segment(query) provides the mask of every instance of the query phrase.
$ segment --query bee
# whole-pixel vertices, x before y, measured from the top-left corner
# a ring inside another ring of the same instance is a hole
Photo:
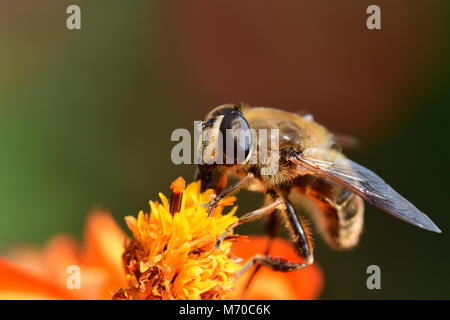
[[[318,231],[332,248],[342,250],[354,247],[358,242],[363,228],[364,212],[364,200],[397,218],[426,230],[440,233],[441,231],[431,219],[393,189],[372,171],[345,157],[338,143],[339,139],[324,127],[313,120],[311,116],[288,112],[273,108],[251,107],[245,104],[225,104],[213,109],[202,124],[198,147],[202,155],[217,160],[217,149],[224,149],[222,161],[208,161],[200,163],[197,170],[197,178],[201,180],[202,190],[215,189],[217,196],[206,205],[212,210],[221,199],[244,188],[265,194],[266,204],[262,207],[243,215],[218,238],[217,246],[232,229],[241,224],[269,215],[268,226],[269,238],[273,239],[278,233],[280,221],[284,221],[297,253],[302,259],[301,263],[292,262],[269,255],[270,241],[265,252],[250,259],[238,275],[257,264],[251,279],[261,265],[280,271],[287,272],[302,269],[314,262],[311,233],[308,222],[303,213],[312,219]],[[258,157],[263,152],[276,153],[278,157],[271,157],[276,163],[277,170],[269,174],[261,173],[268,165]],[[247,139],[226,140],[227,146],[219,146],[225,139],[218,139],[219,134],[225,136],[227,130],[238,130]],[[260,148],[259,132],[267,132],[276,129],[278,135],[268,134],[264,148]],[[239,178],[237,183],[225,189],[227,179],[230,175]],[[243,155],[240,162],[237,158],[239,154]]]

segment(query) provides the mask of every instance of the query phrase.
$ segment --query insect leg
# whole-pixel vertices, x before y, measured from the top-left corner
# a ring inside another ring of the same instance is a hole
[[[221,243],[230,231],[236,227],[244,223],[252,221],[260,218],[265,215],[273,213],[279,206],[284,206],[285,201],[281,198],[276,198],[273,202],[256,210],[247,213],[241,217],[235,222],[228,226],[225,232],[221,234],[216,243],[216,247],[219,248]]]
[[[286,218],[286,223],[290,232],[298,255],[305,260],[303,263],[290,262],[281,258],[273,257],[267,254],[257,254],[246,263],[241,270],[238,271],[235,276],[236,278],[240,276],[250,268],[255,265],[257,266],[262,265],[266,266],[276,271],[289,272],[302,269],[313,263],[313,259],[312,246],[299,218],[297,216],[293,206],[288,200],[284,200],[286,211],[285,210]]]
[[[268,267],[275,271],[288,272],[299,270],[307,267],[310,263],[298,263],[290,262],[280,258],[262,254],[257,254],[252,258],[235,274],[235,278],[238,278],[254,265],[258,266],[259,265],[267,266]]]
[[[266,230],[269,237],[267,243],[264,255],[268,255],[272,246],[274,238],[276,237],[279,232],[280,226],[280,221],[278,209],[277,211],[270,215],[269,214],[268,220],[266,224]],[[259,271],[261,267],[261,264],[258,264],[253,271],[246,284],[241,295],[242,300],[244,298],[247,291],[256,275]]]
[[[245,177],[233,185],[229,187],[224,190],[212,200],[210,202],[202,204],[203,207],[208,207],[208,213],[210,216],[212,212],[216,206],[219,201],[227,196],[231,195],[237,192],[246,186],[254,181],[254,177],[253,173],[248,173]]]
[[[305,263],[312,264],[314,260],[313,255],[311,240],[306,232],[301,220],[296,214],[294,206],[289,201],[285,200],[286,212],[285,210],[286,218],[286,224],[288,228],[297,253],[300,257],[304,259]]]

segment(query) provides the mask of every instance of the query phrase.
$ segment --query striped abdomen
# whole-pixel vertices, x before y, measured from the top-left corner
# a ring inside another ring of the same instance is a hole
[[[299,176],[294,181],[294,187],[298,187],[292,191],[299,191],[315,202],[318,209],[311,213],[312,217],[323,236],[329,245],[336,249],[347,249],[357,245],[363,226],[363,220],[364,204],[362,199],[358,196],[339,185],[331,181],[326,180],[311,175]]]

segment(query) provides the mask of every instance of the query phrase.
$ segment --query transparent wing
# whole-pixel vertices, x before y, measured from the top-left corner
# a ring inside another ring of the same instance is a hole
[[[297,163],[307,170],[311,171],[317,175],[330,179],[342,185],[357,194],[370,203],[375,206],[404,221],[430,231],[441,233],[441,231],[426,214],[417,209],[414,205],[404,198],[372,171],[346,158],[338,158],[331,161],[324,161],[321,155],[322,151],[318,149],[308,149],[296,158]]]
[[[334,134],[334,139],[336,143],[344,148],[346,148],[357,149],[359,146],[359,141],[355,138],[349,135],[341,134]]]

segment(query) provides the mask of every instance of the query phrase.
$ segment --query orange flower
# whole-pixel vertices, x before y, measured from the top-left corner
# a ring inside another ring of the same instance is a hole
[[[216,298],[239,299],[250,270],[235,282],[233,275],[241,266],[241,260],[264,251],[267,239],[263,237],[251,237],[249,242],[239,241],[232,243],[235,238],[231,237],[223,242],[219,251],[214,246],[216,239],[229,224],[235,221],[234,209],[222,216],[222,206],[217,207],[209,218],[206,209],[198,205],[208,200],[213,192],[200,193],[200,183],[193,183],[184,190],[184,183],[181,189],[173,188],[173,197],[183,195],[174,206],[160,193],[161,203],[151,202],[151,215],[141,212],[137,218],[127,216],[126,221],[135,239],[128,239],[109,214],[103,211],[95,211],[88,216],[83,247],[79,247],[72,238],[62,235],[54,237],[44,249],[22,248],[11,250],[4,258],[0,258],[0,299],[110,299],[114,297],[120,299],[183,299]],[[320,270],[315,264],[303,270],[290,273],[278,273],[263,267],[255,278],[246,295],[247,299],[317,299],[324,281]],[[297,260],[295,252],[290,244],[283,240],[276,240],[271,253],[288,259]],[[68,271],[68,266],[78,266],[81,273],[81,285],[79,289],[69,289],[67,283],[71,275]],[[232,205],[233,201],[229,199],[221,205]]]
[[[29,248],[16,248],[7,253],[5,258],[0,258],[0,299],[110,299],[112,292],[125,285],[126,281],[122,266],[121,259],[126,236],[110,215],[103,211],[96,211],[89,214],[85,229],[85,246],[80,248],[73,238],[63,235],[54,236],[43,249]],[[81,284],[80,289],[68,289],[67,281],[71,274],[67,272],[69,266],[79,266],[81,273]]]

